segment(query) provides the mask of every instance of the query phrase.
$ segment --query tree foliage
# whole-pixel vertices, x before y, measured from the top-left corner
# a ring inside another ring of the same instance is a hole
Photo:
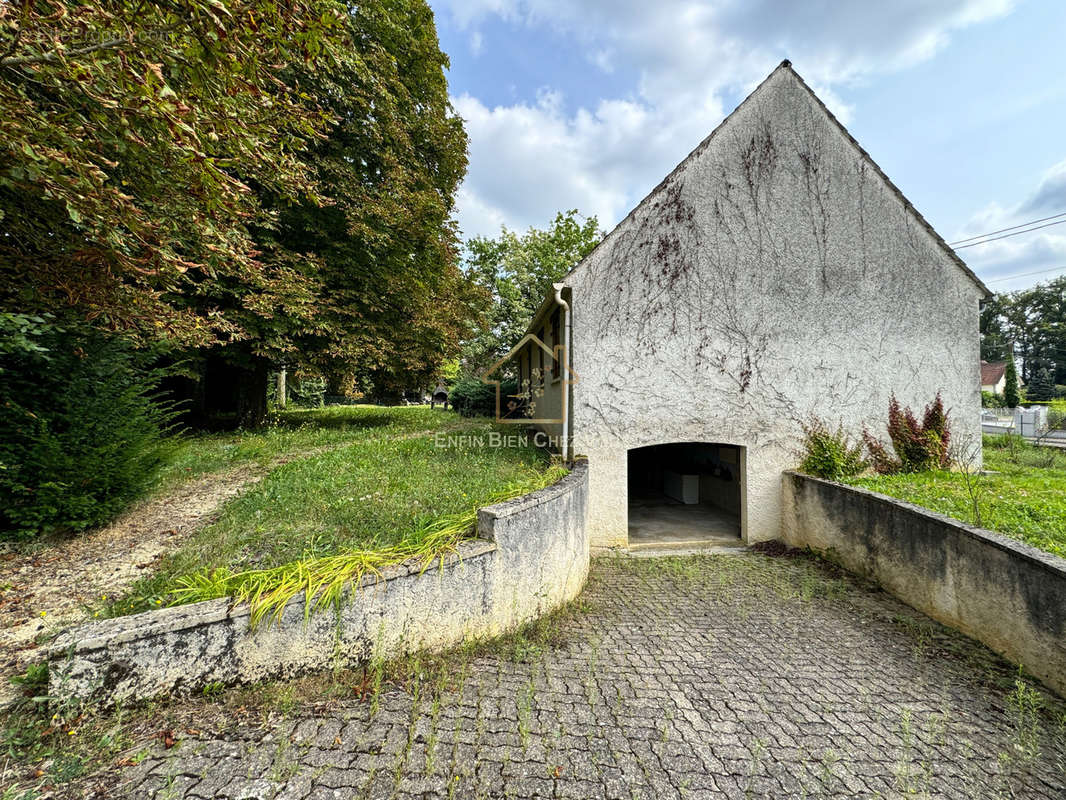
[[[315,186],[300,153],[328,130],[333,120],[293,76],[332,66],[345,58],[345,8],[332,0],[149,0],[82,3],[70,0],[0,3],[0,216],[6,232],[0,240],[0,303],[18,309],[75,306],[100,324],[142,336],[198,344],[244,337],[243,321],[217,312],[212,296],[233,283],[248,286],[249,313],[301,309],[308,315],[313,304],[313,281],[284,260],[266,264],[252,239],[250,224],[270,226],[276,213],[258,201],[265,191],[284,201],[316,196]]]
[[[547,229],[530,228],[525,234],[520,235],[504,227],[497,238],[475,237],[467,242],[466,264],[469,276],[491,296],[488,325],[465,344],[463,354],[464,367],[469,374],[479,374],[504,354],[520,339],[532,317],[554,283],[559,281],[603,239],[596,217],[583,218],[576,209],[558,213]]]
[[[145,0],[85,5],[59,1],[0,5],[0,126],[6,146],[0,152],[0,215],[8,234],[0,239],[0,307],[27,310],[74,306],[87,318],[145,341],[162,340],[205,357],[206,374],[223,375],[234,391],[202,397],[232,400],[242,423],[254,424],[265,414],[266,378],[273,364],[309,368],[385,393],[430,383],[447,357],[453,359],[485,300],[458,267],[458,238],[452,215],[455,192],[466,168],[466,133],[451,106],[433,16],[425,0],[301,0],[279,3],[262,0]]]
[[[1055,384],[1054,384],[1051,371],[1046,367],[1041,367],[1034,375],[1026,390],[1026,394],[1027,400],[1041,402],[1051,401],[1055,395]]]
[[[1008,352],[1005,374],[1004,400],[1008,408],[1013,409],[1017,407],[1020,401],[1017,370],[1014,362],[1014,358]]]
[[[1024,290],[997,295],[986,303],[981,313],[981,346],[982,358],[989,361],[1009,361],[1012,342],[1015,353],[1021,361],[1021,381],[1027,384],[1037,379],[1041,370],[1049,370],[1052,384],[1066,384],[1066,275]]]
[[[424,0],[381,0],[348,4],[347,31],[351,56],[335,69],[300,73],[299,84],[322,101],[337,123],[307,156],[325,203],[280,204],[278,226],[261,232],[264,247],[277,247],[295,259],[313,262],[320,287],[314,324],[290,331],[284,321],[261,318],[258,346],[263,352],[291,352],[328,373],[357,373],[358,384],[386,393],[422,386],[435,378],[444,360],[455,355],[480,302],[457,265],[458,239],[452,216],[455,192],[466,170],[466,134],[450,103],[444,71],[449,61],[440,50],[432,13]]]

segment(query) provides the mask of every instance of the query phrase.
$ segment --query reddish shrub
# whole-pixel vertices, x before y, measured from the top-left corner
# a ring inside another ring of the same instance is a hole
[[[890,455],[883,443],[867,431],[863,430],[863,439],[870,456],[870,463],[877,472],[884,474],[899,472],[915,472],[938,468],[947,468],[950,463],[948,452],[950,441],[948,414],[939,392],[934,401],[925,408],[921,423],[910,409],[901,407],[894,395],[890,398],[887,430],[896,456]]]

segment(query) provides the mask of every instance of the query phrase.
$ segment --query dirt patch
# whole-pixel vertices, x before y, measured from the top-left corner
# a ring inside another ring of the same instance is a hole
[[[269,473],[269,468],[247,467],[194,479],[168,494],[141,502],[106,527],[78,536],[43,541],[30,552],[9,551],[0,555],[0,675],[9,676],[34,660],[37,646],[63,628],[88,618],[88,607],[103,596],[114,597],[153,570],[159,560],[197,530],[212,521],[224,503]],[[0,686],[0,699],[6,699],[8,686]]]
[[[24,670],[25,666],[40,659],[39,647],[62,630],[91,618],[90,608],[105,595],[110,598],[122,595],[130,586],[153,571],[163,557],[174,550],[198,530],[215,520],[223,504],[258,482],[277,467],[292,461],[311,457],[350,445],[346,443],[288,453],[265,465],[251,465],[198,477],[163,495],[142,501],[107,526],[80,535],[42,539],[30,549],[0,548],[0,706],[15,696],[7,678]],[[422,431],[388,438],[405,439],[428,435]]]
[[[39,647],[64,629],[90,619],[90,608],[105,595],[110,598],[122,595],[135,582],[152,572],[163,557],[181,545],[189,536],[216,519],[222,506],[283,464],[322,454],[348,445],[342,443],[288,453],[265,465],[251,465],[198,477],[165,494],[140,502],[107,526],[80,535],[42,539],[29,550],[12,549],[0,550],[0,706],[15,696],[7,679],[40,658]]]

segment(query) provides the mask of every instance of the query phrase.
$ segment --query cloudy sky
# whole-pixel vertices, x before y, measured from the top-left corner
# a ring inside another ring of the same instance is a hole
[[[888,2],[813,0],[432,0],[442,45],[451,58],[450,83],[454,103],[470,134],[470,168],[459,199],[459,220],[465,235],[494,235],[502,225],[518,229],[546,224],[558,210],[576,208],[611,228],[786,56],[921,212],[949,242],[1066,212],[1066,7],[1058,0],[892,0]],[[1066,223],[958,251],[994,291],[1013,289],[1066,273]]]

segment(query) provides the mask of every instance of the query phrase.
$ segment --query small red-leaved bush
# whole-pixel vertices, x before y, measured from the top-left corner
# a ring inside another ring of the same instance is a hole
[[[894,395],[890,398],[887,430],[895,455],[890,453],[884,444],[867,430],[863,430],[863,439],[870,456],[869,461],[875,471],[884,474],[903,472],[917,472],[931,469],[948,468],[950,464],[949,452],[950,436],[948,415],[939,392],[933,402],[926,406],[920,423],[911,409],[901,407]]]

